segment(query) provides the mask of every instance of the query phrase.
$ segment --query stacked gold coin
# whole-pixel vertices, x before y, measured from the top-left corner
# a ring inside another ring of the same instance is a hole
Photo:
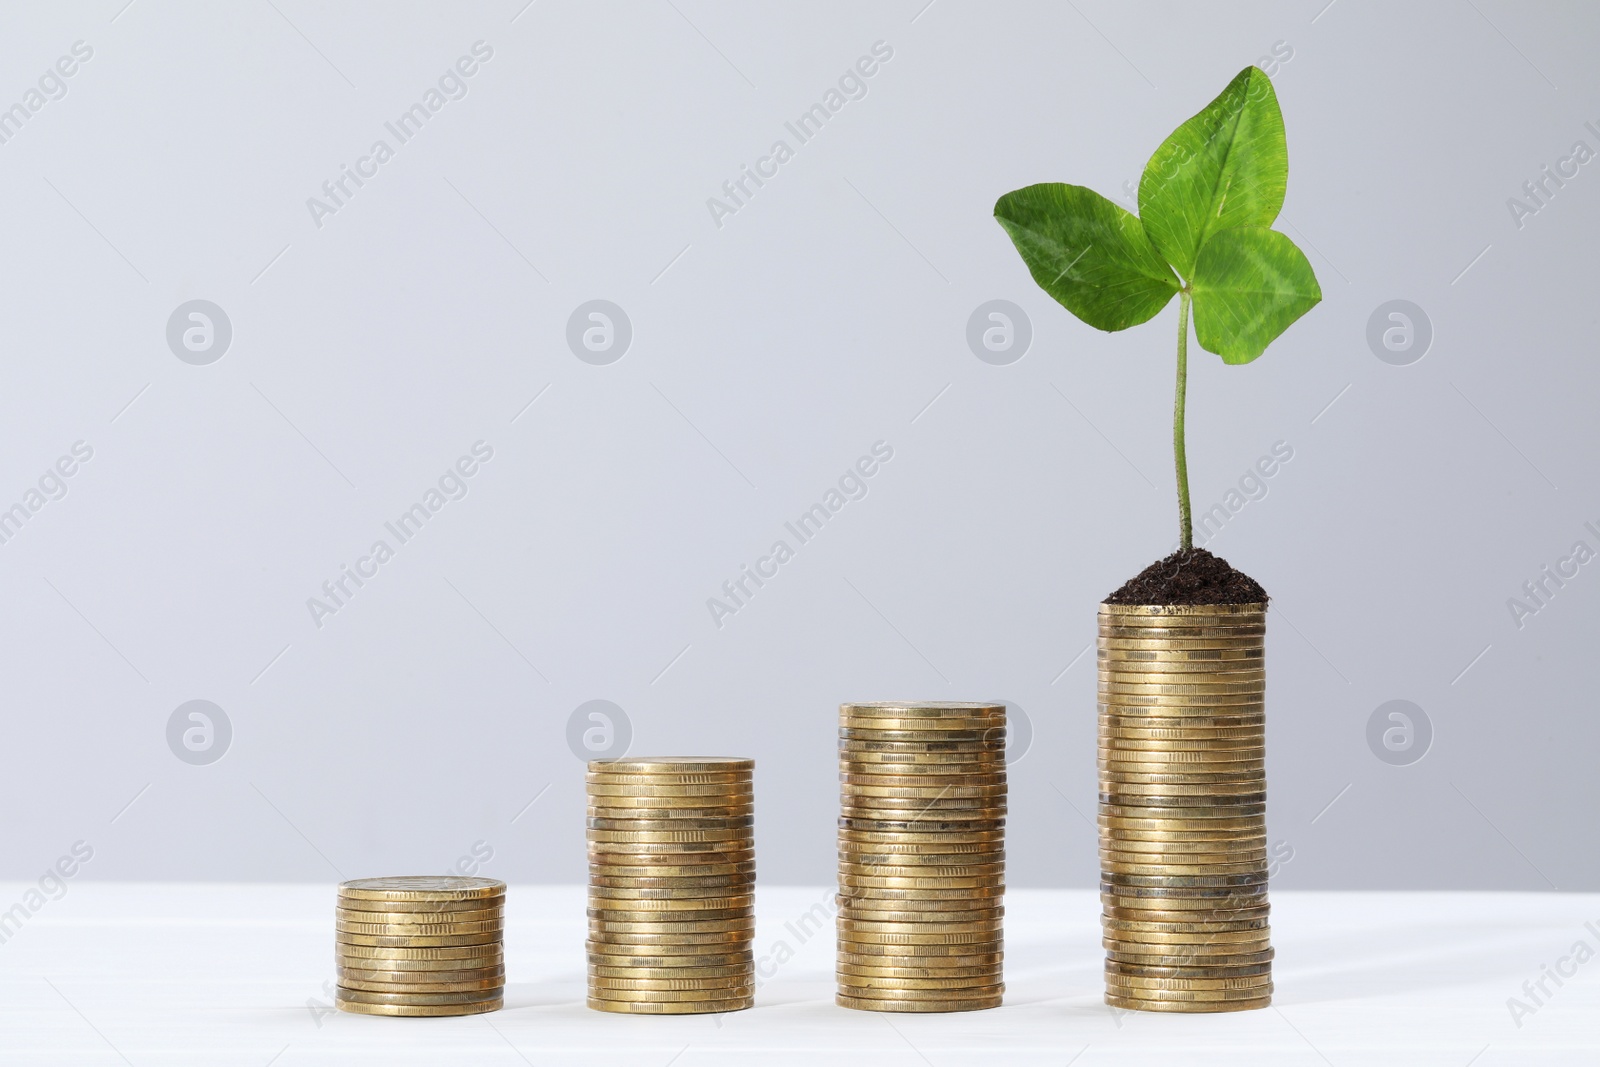
[[[486,878],[417,876],[359,879],[340,883],[336,907],[336,1007],[349,1012],[393,1016],[459,1016],[495,1011],[503,1004],[504,968],[503,946],[505,883]]]
[[[1268,924],[1264,752],[1264,603],[1235,605],[1151,606],[1099,605],[1099,821],[1107,1004],[1124,1008],[1176,1012],[1236,1011],[1268,1006],[1272,994],[1270,929]]]
[[[878,702],[842,704],[839,735],[841,791],[836,1004],[872,1011],[947,1012],[997,1007],[1002,999],[1003,838],[1006,804],[1004,705],[943,702]]]
[[[588,766],[588,1007],[603,1011],[640,1014],[690,1014],[742,1010],[753,1004],[753,760],[717,757],[665,757],[591,761]]]

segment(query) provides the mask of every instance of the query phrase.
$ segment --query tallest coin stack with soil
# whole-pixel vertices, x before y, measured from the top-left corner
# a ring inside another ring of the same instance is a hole
[[[1288,166],[1285,132],[1275,92],[1263,71],[1249,66],[1204,109],[1178,127],[1152,155],[1139,182],[1137,216],[1085,187],[1053,183],[1029,186],[1001,197],[994,210],[1038,285],[1080,319],[1101,331],[1119,331],[1154,318],[1177,294],[1179,306],[1173,433],[1180,547],[1108,597],[1099,610],[1099,811],[1107,1003],[1120,1007],[1185,1012],[1236,1010],[1268,1006],[1272,992],[1266,894],[1264,728],[1266,592],[1253,580],[1193,543],[1185,430],[1189,317],[1200,345],[1229,364],[1249,363],[1322,297],[1311,266],[1291,240],[1270,228],[1285,200]]]

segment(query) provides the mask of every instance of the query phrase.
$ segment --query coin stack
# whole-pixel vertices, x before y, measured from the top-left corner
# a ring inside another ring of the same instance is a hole
[[[753,1005],[753,760],[717,757],[663,757],[590,761],[588,768],[588,1007],[602,1011],[639,1014],[693,1014],[742,1010]]]
[[[1107,1004],[1122,1008],[1175,1012],[1219,1012],[1267,1007],[1272,991],[1267,892],[1264,751],[1264,605],[1099,605],[1099,815]]]
[[[870,1011],[949,1012],[998,1007],[1002,999],[1002,914],[1006,794],[1004,705],[945,702],[878,702],[841,704],[839,738],[841,791],[836,1004]]]
[[[336,908],[336,1006],[344,1011],[372,1015],[405,1016],[457,1016],[490,1012],[502,1007],[504,979],[503,939],[505,882],[484,878],[418,876],[359,879],[340,883]]]

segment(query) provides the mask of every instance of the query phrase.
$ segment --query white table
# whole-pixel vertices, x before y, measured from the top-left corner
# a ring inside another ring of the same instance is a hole
[[[832,1004],[832,920],[803,940],[800,917],[830,899],[831,890],[763,887],[759,891],[758,960],[785,943],[795,952],[760,988],[754,1010],[720,1017],[641,1018],[606,1015],[584,1008],[583,888],[513,886],[508,901],[506,1009],[483,1017],[420,1020],[358,1017],[330,1011],[333,886],[123,885],[72,883],[65,897],[45,903],[0,949],[5,1011],[0,1029],[0,1063],[296,1067],[309,1064],[460,1065],[581,1064],[652,1067],[763,1063],[935,1067],[963,1064],[1137,1065],[1436,1065],[1449,1066],[1600,1064],[1600,956],[1576,967],[1517,1027],[1506,1004],[1581,940],[1600,953],[1600,895],[1400,893],[1280,893],[1273,895],[1277,993],[1275,1007],[1258,1012],[1190,1017],[1113,1012],[1101,1003],[1098,897],[1093,891],[1013,891],[1007,899],[1007,1004],[997,1010],[937,1016],[886,1015],[845,1010]],[[0,884],[0,904],[20,900],[26,886]]]

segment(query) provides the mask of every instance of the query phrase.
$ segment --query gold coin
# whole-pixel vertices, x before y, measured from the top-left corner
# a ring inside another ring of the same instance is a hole
[[[941,944],[895,944],[862,942],[841,937],[837,941],[837,959],[844,962],[878,964],[885,966],[940,966],[1000,961],[1003,954],[1003,942],[999,940],[984,942]]]
[[[1209,934],[1267,930],[1270,921],[1264,916],[1257,918],[1221,919],[1213,921],[1175,922],[1120,919],[1102,916],[1102,927],[1112,936],[1122,937],[1127,933],[1172,933]]]
[[[496,977],[504,974],[504,961],[500,957],[488,962],[470,961],[399,961],[403,966],[392,966],[393,961],[378,961],[367,959],[344,959],[336,957],[336,970],[340,973],[349,973],[370,981],[385,979],[402,982],[429,982]]]
[[[336,951],[341,958],[392,961],[473,961],[499,958],[503,951],[501,943],[497,940],[484,944],[450,947],[429,947],[425,946],[399,947],[366,946],[336,943]]]
[[[999,887],[1004,885],[1004,875],[1000,874],[973,877],[911,876],[881,876],[840,874],[838,879],[841,886],[849,886],[913,889],[966,889],[980,887]]]
[[[918,924],[931,926],[948,925],[973,921],[987,922],[991,921],[998,922],[1004,913],[1003,907],[959,911],[897,910],[849,908],[840,910],[838,920],[856,923],[868,923],[892,927],[902,927],[908,924]]]
[[[672,918],[629,920],[614,920],[589,916],[588,928],[594,933],[637,933],[641,934],[704,933],[738,931],[746,931],[754,928],[754,918],[748,914],[715,919],[686,919]]]
[[[888,833],[919,836],[924,835],[957,834],[1004,833],[1005,817],[994,818],[954,819],[931,815],[925,818],[919,817],[895,819],[860,818],[849,816],[839,817],[838,824],[840,829],[868,833]]]
[[[640,922],[659,923],[700,923],[739,919],[753,919],[753,906],[747,905],[716,909],[665,910],[610,909],[591,906],[585,910],[588,918],[609,923],[636,923]]]
[[[1170,926],[1174,924],[1267,920],[1271,909],[1265,905],[1253,908],[1161,909],[1135,908],[1106,905],[1102,909],[1102,919],[1126,922],[1155,922]]]
[[[1130,945],[1149,946],[1156,945],[1170,947],[1198,945],[1208,946],[1227,945],[1233,947],[1234,952],[1251,951],[1266,947],[1270,940],[1270,930],[1264,926],[1242,930],[1201,933],[1187,933],[1145,930],[1130,930],[1122,929],[1105,931],[1103,941],[1112,941],[1125,948]]]
[[[842,736],[864,736],[876,740],[940,740],[942,735],[963,738],[982,737],[991,732],[1003,738],[1006,723],[1002,720],[966,719],[923,720],[913,719],[861,719],[841,718],[839,725]],[[908,732],[914,736],[902,738],[897,736]],[[880,733],[890,735],[880,737]]]
[[[755,866],[753,860],[724,863],[671,864],[655,863],[638,865],[589,862],[590,878],[632,877],[636,878],[697,877],[736,874],[754,874]]]
[[[956,998],[929,1000],[890,1000],[849,996],[842,993],[836,994],[835,1001],[837,1006],[859,1010],[916,1013],[984,1010],[1001,1006],[1002,994],[998,993],[971,998]]]
[[[902,932],[853,929],[848,931],[849,940],[855,944],[934,945],[962,945],[991,943],[998,935],[998,929],[989,929],[955,932]],[[884,924],[893,926],[898,924]]]
[[[1106,820],[1113,820],[1113,826],[1128,823],[1157,823],[1178,828],[1231,828],[1248,825],[1264,825],[1264,804],[1252,804],[1247,807],[1260,807],[1259,811],[1240,811],[1234,806],[1214,806],[1186,804],[1178,808],[1161,805],[1108,805],[1100,811],[1098,817],[1104,826]]]
[[[753,827],[754,820],[752,815],[718,816],[702,818],[643,819],[639,818],[585,818],[586,830],[630,832],[683,832],[701,830],[718,830],[747,831]]]
[[[748,910],[754,903],[754,892],[714,897],[704,897],[637,899],[619,899],[595,896],[591,891],[589,902],[589,911],[617,912],[646,913],[696,911],[718,911],[734,909]]]
[[[721,972],[753,974],[754,962],[750,950],[740,953],[707,954],[702,956],[676,955],[628,956],[591,952],[587,954],[587,963],[591,973],[643,977],[691,977],[701,972],[708,974]]]
[[[876,773],[893,773],[896,766],[913,769],[902,773],[913,773],[925,770],[929,773],[985,773],[1005,770],[1004,745],[958,746],[952,749],[936,748],[929,750],[920,745],[899,745],[872,743],[839,745],[839,761],[841,766],[856,765]]]
[[[732,890],[737,887],[752,887],[754,882],[754,872],[701,876],[683,876],[665,877],[655,876],[653,872],[646,875],[635,875],[597,876],[591,871],[588,881],[591,887],[608,888],[677,890],[682,889],[706,889],[711,888]]]
[[[603,864],[687,864],[721,862],[738,862],[754,859],[754,847],[750,841],[732,841],[728,842],[639,844],[590,842],[586,851],[590,861]]]
[[[700,980],[720,978],[739,977],[749,981],[753,974],[753,962],[746,962],[728,965],[696,966],[617,966],[591,963],[589,971],[591,978],[629,979],[638,980]]]
[[[748,813],[740,809],[753,808],[753,798],[751,793],[662,793],[646,794],[602,793],[590,789],[587,793],[590,806],[597,808],[615,808],[630,811],[665,809],[711,810],[727,815]],[[699,788],[695,787],[661,787],[666,788]]]
[[[905,933],[910,934],[929,933],[933,934],[964,933],[983,931],[997,932],[1003,928],[1003,909],[995,909],[988,915],[959,915],[940,922],[942,915],[937,918],[929,916],[916,920],[881,921],[854,919],[841,915],[836,918],[836,928],[842,934],[855,935],[861,933]]]
[[[610,830],[586,829],[586,840],[591,844],[625,844],[632,845],[678,843],[690,843],[701,844],[752,840],[751,828],[723,828],[719,829],[678,829],[642,831],[638,830]]]
[[[590,773],[650,774],[657,773],[713,773],[754,772],[754,760],[750,758],[687,756],[666,756],[662,757],[636,757],[590,760],[585,770]]]
[[[748,944],[708,942],[675,945],[667,949],[645,945],[635,945],[606,941],[597,941],[591,938],[586,943],[586,951],[592,955],[617,956],[633,959],[644,957],[697,957],[706,965],[714,962],[730,962],[735,959],[749,959],[751,950]],[[670,964],[653,964],[664,967]]]
[[[587,890],[590,901],[611,900],[622,902],[696,900],[704,901],[722,898],[748,898],[753,892],[753,886],[746,886],[735,889],[717,886],[682,889],[667,889],[653,888],[637,889],[590,885]]]
[[[841,713],[868,715],[878,714],[931,716],[936,717],[954,713],[1000,715],[1005,713],[1005,704],[986,702],[935,701],[869,701],[865,702],[845,702],[840,705]]]
[[[631,1002],[600,999],[590,996],[585,1003],[590,1009],[608,1012],[634,1014],[718,1014],[747,1009],[753,1006],[753,996],[747,996],[717,1000],[667,1003],[659,1002]]]
[[[1097,639],[1097,650],[1100,654],[1113,655],[1132,653],[1153,653],[1170,656],[1186,652],[1261,653],[1264,649],[1264,634],[1245,634],[1221,637],[1153,636],[1116,637],[1100,635]]]
[[[410,1006],[435,1005],[460,1005],[500,999],[502,995],[500,989],[458,991],[454,992],[418,993],[378,992],[337,987],[336,998],[350,1003],[403,1005]]]
[[[884,798],[898,800],[987,799],[1006,796],[1008,786],[1003,782],[995,784],[959,786],[955,785],[895,785],[891,786],[865,785],[845,782],[840,784],[840,792],[842,797]]]
[[[1135,863],[1116,861],[1107,861],[1103,859],[1101,863],[1102,877],[1109,875],[1186,876],[1212,876],[1246,874],[1266,871],[1264,861],[1233,863],[1178,864],[1174,863]]]
[[[384,981],[368,981],[346,973],[339,976],[339,987],[348,991],[383,992],[397,994],[444,994],[477,991],[503,990],[505,982],[503,976],[473,980],[459,980],[443,982],[399,983]]]
[[[1247,1002],[1262,999],[1271,995],[1273,984],[1269,981],[1263,984],[1241,988],[1214,988],[1170,989],[1108,984],[1107,995],[1114,995],[1132,1001],[1172,1003],[1177,1002],[1200,1002],[1209,1003],[1239,1001]]]
[[[374,973],[390,973],[502,971],[504,962],[501,952],[479,957],[444,959],[399,959],[378,957],[350,956],[337,950],[340,946],[336,946],[335,961],[336,967]]]
[[[1143,966],[1116,962],[1108,959],[1104,962],[1105,973],[1149,977],[1184,978],[1200,979],[1248,977],[1270,974],[1272,966],[1270,962],[1228,967],[1198,965],[1194,966]]]
[[[1259,839],[1255,842],[1223,841],[1133,841],[1110,837],[1102,833],[1100,847],[1102,853],[1128,858],[1142,856],[1158,857],[1164,862],[1202,862],[1214,857],[1230,857],[1236,862],[1265,858],[1265,842]],[[1196,856],[1196,860],[1185,860],[1184,856]]]
[[[504,920],[504,909],[500,906],[463,911],[389,911],[351,910],[339,905],[334,912],[337,920],[362,924],[418,926]]]
[[[1150,977],[1143,974],[1121,974],[1106,971],[1106,987],[1125,987],[1129,989],[1248,989],[1258,998],[1262,988],[1272,986],[1272,976],[1268,974],[1256,974],[1246,977]]]
[[[837,732],[841,745],[848,741],[883,742],[916,742],[946,744],[956,743],[1004,745],[1004,728],[1000,726],[987,727],[977,726],[965,729],[887,729],[841,726]]]
[[[872,976],[843,972],[836,972],[836,983],[839,989],[852,995],[864,995],[863,990],[929,991],[934,990],[978,990],[993,991],[1004,983],[999,974],[943,977]]]
[[[708,785],[749,783],[753,781],[753,771],[740,771],[710,772],[663,772],[641,773],[603,771],[587,771],[585,777],[586,781],[620,785],[649,785],[653,784]]]
[[[485,911],[504,910],[505,896],[438,901],[413,900],[405,901],[379,900],[347,897],[340,893],[336,900],[336,910],[354,915],[372,913],[380,914],[391,913],[442,915],[452,917],[458,914]]]
[[[981,867],[987,870],[1001,869],[1006,856],[1002,850],[991,850],[981,853],[952,854],[948,853],[920,854],[898,853],[856,853],[840,851],[838,858],[842,870],[845,867],[878,870],[885,866],[904,867],[937,867],[943,869],[962,867]]]
[[[1235,967],[1271,963],[1275,956],[1275,951],[1270,945],[1258,950],[1240,951],[1235,945],[1227,944],[1220,946],[1135,946],[1133,951],[1125,951],[1120,948],[1107,950],[1106,955],[1107,962],[1138,966]]]
[[[438,948],[498,944],[502,938],[502,932],[498,929],[485,933],[446,935],[367,935],[336,930],[336,940],[343,944],[362,946],[406,948]]]
[[[749,945],[753,934],[753,929],[719,932],[672,934],[647,934],[600,932],[590,929],[589,934],[590,940],[598,940],[610,946],[624,945],[644,947],[654,947],[665,954],[666,949],[676,950],[687,945]]]
[[[921,812],[936,813],[960,812],[969,813],[981,812],[1004,813],[1007,800],[1003,789],[999,794],[988,796],[971,797],[951,796],[907,796],[902,794],[874,795],[845,794],[840,797],[841,808],[858,808],[873,812],[890,812],[889,817],[905,818]]]
[[[894,904],[908,907],[914,905],[960,903],[982,904],[999,901],[1004,896],[1004,886],[945,889],[947,888],[893,888],[845,886],[835,899],[841,902],[851,901],[870,906]]]
[[[613,991],[704,993],[711,990],[715,996],[727,996],[726,990],[734,989],[747,993],[753,986],[753,970],[742,974],[719,976],[648,978],[641,976],[609,976],[590,973],[587,980],[590,989],[607,996]]]
[[[960,914],[966,911],[985,911],[1001,909],[1004,898],[994,895],[942,898],[884,899],[859,897],[849,893],[840,893],[835,896],[835,903],[843,915],[846,911],[881,911],[907,912],[918,911],[937,914]]]
[[[940,854],[989,856],[1003,859],[1003,842],[998,840],[966,842],[942,840],[930,841],[907,840],[903,839],[896,841],[861,841],[842,839],[836,843],[840,855],[875,855],[898,854],[911,856]]]
[[[1151,760],[1183,759],[1205,761],[1229,761],[1241,758],[1261,758],[1264,754],[1264,737],[1229,739],[1147,739],[1125,738],[1106,730],[1097,741],[1097,750],[1101,755],[1126,753],[1118,758]]]
[[[838,832],[838,840],[856,845],[886,845],[927,843],[931,845],[954,845],[976,847],[984,847],[1001,844],[1004,840],[1004,831],[964,831],[908,833],[860,830],[841,828]]]
[[[507,885],[501,880],[483,878],[444,876],[400,876],[349,880],[339,884],[338,891],[341,898],[387,901],[447,901],[504,897]]]
[[[1102,840],[1142,841],[1147,842],[1229,842],[1252,846],[1263,846],[1266,841],[1264,826],[1219,830],[1204,829],[1200,830],[1139,829],[1101,824],[1100,829]]]
[[[336,918],[336,932],[363,935],[416,937],[429,936],[447,936],[494,933],[504,930],[504,918],[482,921],[421,924],[379,923],[354,922]]]
[[[885,965],[880,962],[866,963],[849,962],[841,959],[836,964],[836,973],[879,978],[950,978],[973,977],[999,977],[1004,969],[997,957],[993,962],[947,966],[931,966],[920,963],[903,966]],[[873,960],[877,957],[855,957]]]
[[[1102,681],[1152,681],[1173,683],[1216,682],[1238,682],[1265,677],[1264,660],[1260,658],[1223,660],[1181,660],[1152,658],[1133,660],[1111,659],[1103,652],[1098,661],[1098,675]]]
[[[1097,647],[1097,659],[1101,664],[1182,663],[1224,665],[1239,663],[1258,666],[1264,657],[1264,642],[1234,642],[1231,646],[1199,648],[1173,647],[1167,642],[1142,642],[1153,647],[1131,648],[1120,647],[1102,640]]]
[[[1167,642],[1202,641],[1220,641],[1264,643],[1265,627],[1259,624],[1181,626],[1169,627],[1136,625],[1128,626],[1102,624],[1098,629],[1097,641],[1132,640]]]
[[[589,781],[586,785],[586,794],[592,798],[617,798],[629,801],[652,798],[679,800],[695,797],[697,803],[746,803],[752,796],[751,784],[747,783],[742,787],[725,784],[699,785],[656,784],[646,785],[628,785]],[[607,799],[601,803],[612,803]]]
[[[753,808],[748,806],[741,811],[732,811],[725,809],[633,809],[641,815],[640,821],[654,822],[672,820],[681,815],[685,820],[685,825],[692,825],[702,822],[705,818],[719,817],[730,814],[747,817],[753,815]],[[586,818],[614,822],[618,821],[627,814],[627,809],[591,807],[586,808]]]
[[[378,1016],[403,1017],[448,1017],[480,1014],[500,1010],[504,1000],[500,998],[465,1004],[445,1005],[378,1004],[357,1003],[341,999],[336,995],[335,1004],[338,1009],[350,1013]]]
[[[874,877],[889,877],[940,878],[944,877],[967,878],[1004,875],[1004,862],[998,862],[952,865],[927,865],[853,862],[841,859],[838,864],[839,873],[846,875],[866,875]]]
[[[652,1003],[693,1002],[749,996],[753,994],[753,984],[726,986],[703,989],[690,989],[620,988],[599,984],[591,980],[587,986],[590,998],[619,1002],[641,1002]]]
[[[1182,1002],[1148,1001],[1131,998],[1115,997],[1107,993],[1104,999],[1108,1006],[1129,1010],[1155,1011],[1174,1013],[1211,1013],[1255,1010],[1268,1007],[1271,1003],[1270,996],[1255,1000],[1243,1001]]]
[[[1265,744],[1264,722],[1240,725],[1202,726],[1185,722],[1174,725],[1121,725],[1120,721],[1109,721],[1110,717],[1102,716],[1099,725],[1100,744],[1116,744],[1121,748],[1130,743],[1173,746],[1181,744],[1187,747],[1221,744],[1240,745]],[[1164,718],[1160,723],[1171,723]]]
[[[840,780],[842,784],[884,787],[908,786],[925,787],[995,786],[1005,783],[1004,770],[972,773],[948,773],[937,769],[904,773],[887,772],[877,767],[863,769],[849,761],[841,761]]]
[[[1267,606],[1265,602],[1149,605],[1126,604],[1104,601],[1097,606],[1100,616],[1108,616],[1132,618],[1181,618],[1223,616],[1256,616],[1265,617]]]

